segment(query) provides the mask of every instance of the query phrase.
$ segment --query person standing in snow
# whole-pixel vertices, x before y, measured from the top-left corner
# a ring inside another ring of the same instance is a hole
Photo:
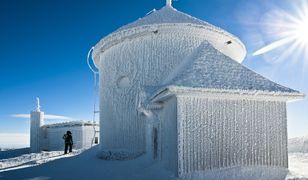
[[[65,142],[65,147],[64,154],[67,154],[67,151],[69,147],[69,152],[72,152],[73,141],[72,134],[70,131],[67,131],[66,134],[63,135],[63,138]]]

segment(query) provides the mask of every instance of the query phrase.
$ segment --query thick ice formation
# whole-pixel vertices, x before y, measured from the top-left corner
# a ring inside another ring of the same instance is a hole
[[[275,166],[283,168],[288,167],[287,154],[287,133],[286,102],[291,99],[298,99],[304,97],[299,92],[279,85],[257,74],[238,63],[245,57],[246,51],[240,40],[225,31],[178,11],[168,6],[128,25],[102,39],[94,48],[92,56],[100,73],[100,119],[101,139],[99,156],[104,159],[132,159],[146,153],[148,158],[162,161],[165,167],[178,176],[196,172],[238,166]],[[161,88],[152,94],[153,87]]]
[[[186,23],[195,24],[215,29],[218,31],[225,31],[221,29],[197,18],[191,16],[182,12],[178,11],[174,8],[171,6],[165,6],[165,7],[146,16],[126,25],[121,27],[116,31],[121,31],[127,29],[136,27],[141,26],[158,24],[177,23]]]
[[[242,62],[246,54],[246,49],[242,42],[235,36],[221,29],[206,22],[193,17],[184,13],[178,11],[171,6],[168,5],[157,11],[154,11],[145,17],[127,25],[120,28],[118,30],[104,38],[96,45],[93,51],[92,57],[93,57],[97,66],[99,66],[99,59],[98,57],[100,52],[108,50],[109,48],[127,40],[131,40],[131,39],[145,36],[147,34],[152,33],[156,34],[166,29],[170,30],[173,29],[173,33],[177,35],[177,31],[181,30],[189,32],[203,39],[207,40],[211,43],[219,50],[225,54],[238,62]]]
[[[244,66],[236,62],[215,49],[211,44],[205,41],[185,60],[170,75],[164,82],[167,85],[181,86],[185,87],[202,88],[211,89],[230,90],[253,91],[273,92],[290,93],[299,94],[299,92],[289,88],[285,87],[273,82],[254,72],[250,70]]]

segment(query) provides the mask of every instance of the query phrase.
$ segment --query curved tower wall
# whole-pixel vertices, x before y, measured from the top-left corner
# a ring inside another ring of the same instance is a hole
[[[137,35],[112,46],[100,54],[99,68],[100,72],[100,123],[101,127],[100,142],[101,151],[119,151],[137,155],[145,151],[145,134],[146,116],[140,115],[137,110],[139,106],[143,103],[146,97],[145,92],[146,87],[151,86],[159,86],[183,59],[187,56],[205,40],[209,39],[205,34],[174,28],[170,28],[149,33]]]

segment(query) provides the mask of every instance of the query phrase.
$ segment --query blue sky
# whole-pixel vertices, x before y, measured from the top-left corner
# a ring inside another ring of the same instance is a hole
[[[135,0],[125,1],[89,0],[85,1],[67,0],[1,0],[0,5],[0,133],[29,133],[29,119],[12,118],[10,114],[28,113],[34,108],[36,95],[41,98],[42,110],[49,114],[63,115],[76,119],[91,120],[93,107],[93,77],[86,63],[86,57],[88,50],[102,38],[118,28],[143,16],[154,8],[158,9],[165,5],[165,0]],[[300,0],[257,0],[253,1],[241,0],[214,0],[210,1],[198,0],[179,0],[173,2],[173,6],[177,9],[222,28],[239,37],[246,46],[248,54],[243,64],[253,70],[276,82],[308,94],[308,59],[303,55],[308,49],[303,49],[296,53],[288,52],[290,45],[282,46],[264,55],[252,56],[254,51],[280,38],[278,34],[279,30],[272,27],[277,21],[277,14],[282,17],[286,14],[296,15],[302,5]],[[303,101],[288,103],[289,137],[308,135],[308,102],[307,98]]]

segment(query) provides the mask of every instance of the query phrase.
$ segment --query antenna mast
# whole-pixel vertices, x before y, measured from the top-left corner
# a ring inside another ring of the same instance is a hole
[[[171,7],[172,5],[172,0],[166,0],[166,6],[167,6]]]
[[[39,112],[40,112],[40,108],[41,108],[40,104],[40,100],[39,97],[36,97],[36,111]]]

